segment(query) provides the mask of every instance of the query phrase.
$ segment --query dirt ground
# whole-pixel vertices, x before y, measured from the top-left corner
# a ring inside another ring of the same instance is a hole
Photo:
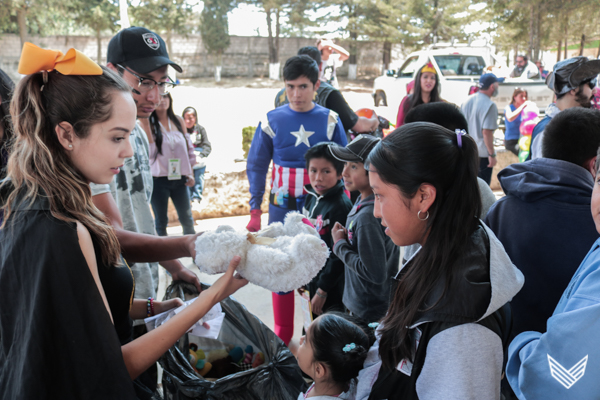
[[[181,81],[181,85],[172,91],[175,114],[180,114],[185,107],[192,106],[198,110],[199,122],[206,130],[212,145],[212,152],[207,161],[207,169],[205,180],[204,198],[200,206],[194,205],[193,210],[194,220],[249,214],[249,187],[245,172],[245,163],[243,159],[241,130],[247,126],[256,126],[274,106],[275,95],[284,86],[282,81],[276,81],[265,78],[237,78],[224,78],[219,84],[208,78]],[[353,82],[341,79],[340,83],[343,94],[352,109],[373,108],[373,101],[371,94],[373,79],[359,79]],[[177,215],[172,205],[170,205],[169,218],[171,225],[178,222]],[[267,212],[267,201],[263,205],[263,211]],[[381,106],[377,112],[386,108]]]

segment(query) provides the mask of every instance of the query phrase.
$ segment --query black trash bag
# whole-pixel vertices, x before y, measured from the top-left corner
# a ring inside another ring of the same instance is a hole
[[[221,399],[252,400],[257,399],[296,400],[301,392],[305,392],[308,386],[294,356],[280,338],[242,305],[231,297],[221,301],[222,311],[226,314],[219,336],[219,340],[225,333],[236,336],[239,344],[253,343],[264,353],[265,361],[262,365],[252,369],[229,375],[215,381],[209,381],[195,373],[187,358],[189,343],[187,333],[159,359],[163,372],[162,382],[165,400],[177,400],[200,399],[212,400]],[[191,284],[180,281],[176,281],[167,288],[164,300],[178,297],[185,301],[198,295],[197,289]],[[203,284],[203,290],[210,286]]]

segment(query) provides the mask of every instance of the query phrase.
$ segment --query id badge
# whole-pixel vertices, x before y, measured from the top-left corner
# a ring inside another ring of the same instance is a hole
[[[168,180],[180,180],[181,178],[181,166],[180,159],[169,159],[168,172]]]

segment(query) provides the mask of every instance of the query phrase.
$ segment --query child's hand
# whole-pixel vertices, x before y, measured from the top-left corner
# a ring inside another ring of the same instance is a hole
[[[313,314],[319,315],[323,313],[323,307],[326,301],[327,293],[323,291],[319,288],[311,300],[311,306]]]
[[[155,315],[157,315],[166,311],[179,307],[184,304],[182,300],[178,298],[162,301],[155,301],[153,302]]]
[[[346,240],[347,238],[347,230],[338,222],[337,221],[333,227],[331,232],[334,244],[343,239]]]

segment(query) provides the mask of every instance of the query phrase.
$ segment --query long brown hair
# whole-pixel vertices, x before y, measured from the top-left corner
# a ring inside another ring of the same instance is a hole
[[[421,250],[404,269],[393,298],[380,330],[381,335],[379,352],[384,366],[392,370],[403,359],[412,359],[414,348],[409,336],[410,328],[419,313],[433,308],[438,304],[424,304],[439,278],[445,279],[445,291],[449,288],[453,277],[461,266],[454,262],[468,243],[477,226],[481,208],[481,199],[477,181],[478,165],[477,146],[470,136],[462,135],[460,145],[454,132],[435,124],[426,122],[414,122],[402,126],[390,134],[373,149],[367,160],[367,168],[374,168],[383,182],[396,187],[404,198],[413,199],[422,183],[429,183],[436,188],[436,197],[429,210],[426,226],[427,239]]]
[[[421,104],[425,104],[422,99],[421,79],[422,73],[423,68],[429,64],[425,64],[418,70],[417,74],[414,79],[414,85],[413,92],[412,96],[410,100],[410,110]],[[436,82],[430,94],[430,99],[429,103],[438,102],[443,100],[440,96],[440,88],[439,77],[437,73],[434,73]]]
[[[26,76],[17,85],[11,106],[11,111],[14,127],[14,141],[6,172],[14,188],[5,204],[5,224],[10,216],[17,196],[24,195],[24,201],[33,201],[38,195],[45,195],[50,203],[50,212],[55,218],[68,222],[80,222],[87,228],[98,243],[103,262],[109,265],[119,264],[120,247],[116,236],[106,217],[94,205],[89,184],[72,163],[58,139],[54,128],[63,121],[71,123],[76,136],[83,139],[88,136],[93,125],[104,122],[111,118],[113,95],[115,91],[131,92],[130,87],[117,75],[103,66],[103,74],[98,76],[67,76],[54,71],[49,72],[45,84],[41,72]]]
[[[149,118],[151,129],[154,136],[157,152],[155,156],[155,161],[158,156],[158,153],[162,155],[162,151],[163,135],[159,121],[159,118],[155,109],[152,113]],[[187,140],[185,134],[186,130],[184,130],[179,120],[175,114],[173,110],[173,100],[171,94],[167,93],[164,98],[169,98],[169,105],[167,109],[167,115],[168,119],[172,121],[175,125],[179,132],[181,132],[187,145]]]
[[[525,94],[528,99],[528,92],[524,89],[517,87],[512,94],[511,103],[509,104],[514,105],[516,96],[522,93],[526,93]]]

